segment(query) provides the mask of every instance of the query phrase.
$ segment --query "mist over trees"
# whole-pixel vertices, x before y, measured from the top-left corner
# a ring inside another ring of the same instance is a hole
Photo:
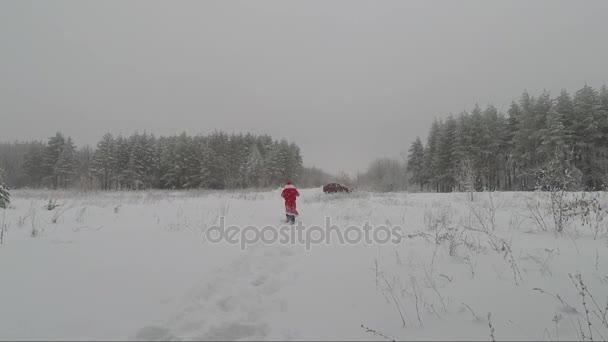
[[[304,176],[300,149],[296,144],[283,140],[274,140],[268,135],[257,136],[249,134],[227,134],[222,131],[206,135],[191,136],[184,134],[158,138],[151,134],[135,133],[127,137],[104,134],[94,149],[88,146],[78,149],[70,138],[58,133],[45,143],[37,141],[31,142],[0,143],[0,166],[6,170],[6,184],[13,187],[44,187],[54,189],[76,187],[83,189],[123,190],[156,188],[165,189],[183,189],[196,188],[227,189],[283,185],[288,180],[296,182]]]
[[[385,192],[403,191],[408,190],[409,186],[408,176],[405,165],[398,160],[387,158],[381,158],[371,162],[367,170],[363,173],[359,173],[352,182],[358,188],[372,191]]]
[[[472,188],[476,190],[532,190],[540,186],[549,169],[580,175],[580,186],[587,189],[604,189],[608,183],[608,88],[604,85],[599,91],[586,85],[572,96],[564,89],[555,99],[546,91],[536,97],[524,92],[518,102],[513,102],[505,116],[492,106],[483,109],[477,106],[470,111],[436,120],[431,124],[425,146],[418,137],[409,149],[407,168],[412,183],[419,189],[442,192]]]
[[[302,167],[302,174],[297,185],[298,187],[305,188],[319,187],[332,182],[336,182],[336,177],[327,173],[321,169],[316,167]]]

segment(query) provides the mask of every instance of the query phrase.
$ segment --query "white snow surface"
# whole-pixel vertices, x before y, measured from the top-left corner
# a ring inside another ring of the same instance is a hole
[[[229,225],[281,225],[284,219],[280,190],[266,192],[246,191],[191,191],[93,192],[14,190],[10,208],[6,210],[4,243],[0,248],[0,340],[167,340],[364,340],[417,340],[421,339],[492,340],[489,312],[495,340],[556,340],[581,339],[581,332],[597,340],[608,339],[608,329],[601,318],[608,301],[608,243],[603,230],[594,240],[594,230],[573,220],[562,234],[553,233],[551,217],[545,216],[549,231],[538,229],[526,206],[526,197],[541,201],[544,195],[536,193],[479,193],[471,203],[465,194],[357,193],[344,195],[326,195],[319,189],[302,190],[298,201],[299,219],[306,225],[323,225],[327,215],[335,225],[400,225],[405,236],[399,244],[315,245],[308,252],[300,245],[256,244],[241,252],[239,246],[205,241],[203,233],[223,215]],[[450,256],[450,238],[437,245],[431,223],[439,216],[447,219],[442,233],[452,233],[453,251]],[[580,274],[590,294],[586,296],[587,319],[580,294],[571,277]],[[62,206],[50,211],[43,208],[52,197]],[[491,241],[504,241],[510,248],[494,251]],[[600,194],[605,206],[608,196]],[[491,212],[495,223],[491,229]],[[33,226],[38,236],[32,237]]]

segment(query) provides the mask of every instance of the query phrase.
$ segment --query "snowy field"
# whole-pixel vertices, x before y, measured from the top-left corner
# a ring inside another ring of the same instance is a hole
[[[569,219],[562,234],[555,234],[552,216],[546,209],[547,195],[536,193],[480,193],[470,202],[466,194],[378,194],[361,192],[348,195],[327,196],[318,189],[302,190],[298,205],[303,225],[324,225],[326,216],[338,226],[372,224],[402,227],[403,239],[397,244],[312,245],[309,252],[301,245],[255,243],[242,252],[239,245],[207,242],[205,234],[223,216],[229,225],[280,225],[284,217],[280,191],[260,192],[109,192],[91,193],[36,191],[14,191],[10,208],[6,211],[4,243],[0,248],[0,340],[58,339],[211,340],[385,339],[560,340],[576,339],[605,340],[608,336],[606,313],[608,298],[608,241],[606,237],[606,220],[592,212]],[[592,194],[602,206],[600,212],[608,205],[607,193]],[[61,205],[51,211],[44,208],[51,198]]]

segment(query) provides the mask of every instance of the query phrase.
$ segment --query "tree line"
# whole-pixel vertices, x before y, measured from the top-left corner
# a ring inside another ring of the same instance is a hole
[[[593,190],[605,189],[608,184],[608,88],[604,85],[599,91],[586,85],[572,95],[564,90],[555,98],[546,91],[536,97],[524,92],[518,102],[512,102],[506,116],[491,105],[482,110],[478,105],[469,112],[462,112],[458,116],[450,115],[443,119],[435,119],[429,130],[426,145],[418,136],[409,149],[407,168],[412,183],[422,190],[446,192],[468,188],[476,190],[533,190],[542,185],[549,171],[577,179],[581,188]]]
[[[231,134],[217,131],[211,134],[191,136],[186,134],[156,137],[152,134],[135,133],[127,137],[120,135],[116,137],[109,133],[105,134],[94,149],[88,146],[77,149],[72,139],[59,132],[45,143],[39,141],[6,143],[0,143],[0,166],[6,171],[5,180],[8,186],[37,188],[44,187],[53,189],[75,187],[83,189],[123,190],[156,188],[163,189],[184,189],[195,188],[226,189],[283,185],[286,180],[297,182],[303,174],[301,150],[295,143],[284,140],[274,140],[269,135]]]

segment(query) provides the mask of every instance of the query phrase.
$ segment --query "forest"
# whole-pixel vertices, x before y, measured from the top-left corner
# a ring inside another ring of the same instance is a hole
[[[335,181],[374,191],[426,191],[437,192],[493,190],[510,191],[528,191],[546,187],[558,177],[568,178],[558,186],[574,190],[603,190],[608,184],[608,89],[605,85],[598,90],[586,85],[572,95],[564,89],[556,98],[546,91],[536,97],[524,91],[519,100],[512,103],[506,114],[491,105],[483,109],[476,105],[472,110],[433,119],[425,143],[417,136],[403,161],[381,158],[371,162],[365,172],[354,176],[343,173],[331,175],[316,167],[304,167],[300,148],[293,142],[274,139],[267,135],[233,134],[217,131],[207,135],[190,136],[186,134],[159,137],[146,133],[134,133],[127,137],[105,134],[94,148],[87,146],[77,148],[71,138],[59,132],[45,142],[39,141],[0,143],[0,164],[7,186],[17,188],[78,188],[83,190],[178,189],[203,188],[214,189],[263,188],[281,185],[289,179],[302,187],[315,187]]]
[[[78,149],[70,137],[65,137],[60,131],[45,143],[39,141],[6,143],[0,144],[0,169],[4,169],[6,185],[16,188],[47,188],[54,189],[75,187],[85,190],[99,189],[106,190],[126,190],[155,188],[164,189],[186,189],[193,188],[226,189],[254,187],[267,187],[282,184],[287,180],[299,179],[304,171],[299,146],[284,140],[273,140],[269,135],[231,134],[217,131],[211,134],[190,136],[186,134],[156,138],[153,134],[135,133],[127,137],[105,134],[94,149],[88,146]]]
[[[549,187],[548,179],[562,178],[561,186],[570,190],[603,190],[608,184],[608,88],[604,85],[599,91],[586,85],[572,95],[564,89],[555,99],[547,90],[536,97],[524,91],[518,102],[513,102],[505,115],[492,106],[482,109],[478,105],[470,111],[434,120],[429,130],[425,145],[418,136],[409,149],[407,168],[412,185],[421,190],[442,192],[461,191],[466,189],[481,190],[513,190],[526,191]]]

